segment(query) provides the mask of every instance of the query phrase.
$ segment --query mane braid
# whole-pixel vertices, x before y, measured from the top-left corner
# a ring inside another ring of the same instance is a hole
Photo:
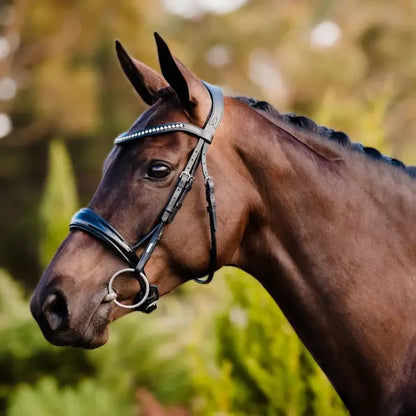
[[[235,98],[252,108],[263,111],[271,115],[275,118],[302,130],[314,133],[316,135],[338,143],[343,146],[357,152],[363,153],[367,156],[374,159],[380,160],[406,172],[409,175],[416,178],[416,166],[407,166],[399,160],[382,154],[381,152],[374,148],[365,146],[360,143],[353,143],[347,134],[343,132],[333,130],[333,129],[318,125],[311,119],[307,117],[298,115],[291,113],[281,113],[270,104],[264,101],[260,101],[255,99],[242,96],[237,96]]]

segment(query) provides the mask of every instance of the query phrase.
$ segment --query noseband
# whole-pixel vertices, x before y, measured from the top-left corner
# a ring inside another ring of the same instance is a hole
[[[209,273],[206,279],[195,279],[198,283],[207,284],[212,280],[215,270],[217,253],[216,236],[217,223],[213,181],[208,173],[206,157],[207,149],[222,118],[224,106],[221,88],[202,82],[209,91],[212,103],[210,113],[202,129],[197,126],[183,122],[176,122],[152,126],[140,131],[133,131],[119,135],[115,140],[116,145],[121,145],[146,137],[180,131],[188,133],[199,139],[185,167],[179,176],[176,186],[162,212],[158,223],[139,241],[131,246],[112,225],[90,208],[83,208],[75,214],[70,223],[70,230],[81,230],[99,239],[111,248],[131,266],[118,271],[109,280],[107,300],[112,300],[119,306],[123,308],[134,309],[149,313],[154,310],[159,296],[157,286],[150,285],[144,271],[145,266],[161,238],[165,225],[171,222],[180,208],[186,195],[191,189],[197,168],[201,164],[206,190],[207,209],[209,216],[211,243]],[[134,305],[126,305],[118,301],[116,293],[112,287],[114,280],[120,275],[129,272],[133,273],[139,282],[141,288]],[[141,246],[145,248],[139,258],[134,251]]]

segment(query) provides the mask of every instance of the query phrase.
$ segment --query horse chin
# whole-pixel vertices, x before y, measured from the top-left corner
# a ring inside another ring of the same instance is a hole
[[[69,330],[59,334],[60,335],[51,335],[48,331],[43,331],[44,337],[52,344],[58,346],[69,346],[77,348],[90,349],[94,349],[99,347],[103,345],[107,342],[109,338],[109,334],[108,325],[103,329],[99,331],[89,326],[82,336],[78,336],[80,335],[74,331]]]
[[[102,303],[92,317],[86,329],[81,337],[74,346],[85,349],[94,349],[103,346],[109,339],[109,329],[110,323],[133,311],[125,309],[115,308],[108,303]]]
[[[109,329],[108,325],[100,333],[96,333],[95,330],[91,331],[89,327],[86,332],[79,340],[74,346],[79,348],[88,349],[95,349],[100,347],[107,343],[109,336]]]

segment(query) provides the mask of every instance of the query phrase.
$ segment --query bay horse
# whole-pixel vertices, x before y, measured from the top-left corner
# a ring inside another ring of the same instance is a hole
[[[219,88],[202,82],[172,54],[164,41],[155,34],[162,75],[132,57],[117,43],[118,58],[125,73],[139,95],[149,107],[126,133],[119,136],[104,165],[103,177],[89,205],[74,216],[69,233],[44,273],[32,297],[31,310],[46,338],[54,344],[90,348],[98,347],[107,341],[109,323],[134,310],[150,312],[155,308],[157,299],[192,278],[205,284],[221,266],[228,265],[239,267],[258,279],[274,299],[334,386],[352,415],[408,416],[416,414],[416,195],[415,169],[382,155],[376,150],[351,143],[345,134],[318,126],[308,118],[280,114],[266,103],[242,97],[223,97]]]

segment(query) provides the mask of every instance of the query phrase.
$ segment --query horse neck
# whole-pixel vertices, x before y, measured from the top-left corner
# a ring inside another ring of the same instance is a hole
[[[416,330],[414,319],[416,312],[416,282],[410,276],[416,265],[414,227],[416,220],[414,209],[416,197],[406,188],[411,179],[387,166],[379,166],[359,155],[328,144],[329,159],[318,145],[318,152],[296,139],[291,135],[263,118],[256,112],[256,122],[247,123],[241,133],[236,136],[235,145],[248,171],[252,192],[250,217],[236,263],[243,269],[257,278],[279,305],[306,346],[314,356],[353,414],[393,415],[402,401],[409,402],[402,391],[415,390],[411,382],[415,351],[413,347]],[[400,182],[400,187],[380,179],[380,168]]]

